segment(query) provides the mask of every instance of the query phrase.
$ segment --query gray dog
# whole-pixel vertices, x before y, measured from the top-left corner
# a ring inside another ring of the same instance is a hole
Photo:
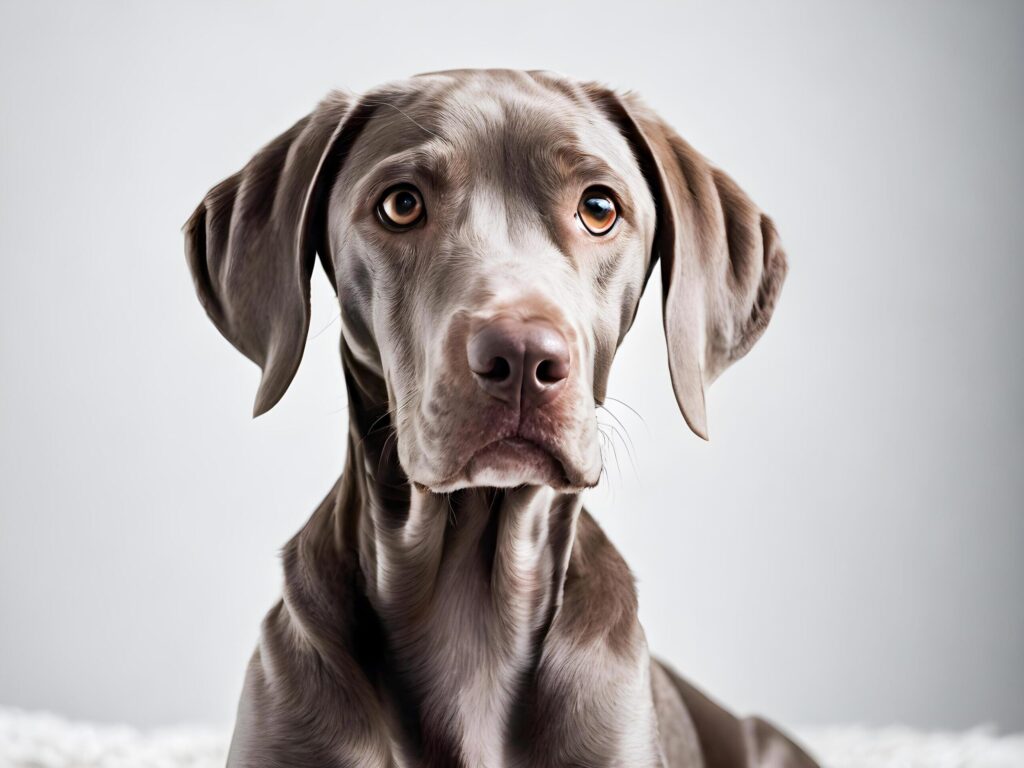
[[[341,478],[284,553],[285,595],[266,617],[244,686],[228,763],[232,766],[629,766],[814,766],[798,747],[760,718],[737,720],[648,654],[630,570],[581,504],[580,492],[598,482],[601,464],[595,409],[605,398],[610,364],[634,318],[647,278],[660,260],[665,328],[674,392],[689,428],[706,438],[704,389],[763,334],[786,274],[786,262],[773,225],[725,173],[715,169],[635,97],[543,72],[453,71],[420,76],[362,95],[333,94],[207,195],[185,226],[187,256],[200,300],[220,333],[263,370],[254,413],[263,414],[281,398],[299,366],[308,329],[310,280],[317,253],[340,298],[342,356],[350,408],[347,462]]]

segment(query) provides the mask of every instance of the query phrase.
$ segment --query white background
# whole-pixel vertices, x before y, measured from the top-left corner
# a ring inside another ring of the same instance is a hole
[[[642,414],[612,404],[635,446],[588,502],[635,570],[650,646],[729,705],[791,723],[854,721],[959,727],[990,721],[1006,729],[1024,729],[1024,431],[1020,290],[1024,279],[1024,5],[1011,3],[480,3],[396,2],[372,3],[3,3],[0,18],[0,703],[144,725],[186,720],[229,724],[260,620],[280,590],[279,548],[302,524],[342,468],[346,426],[333,294],[320,271],[314,277],[312,335],[297,380],[279,407],[254,423],[248,418],[259,374],[210,326],[196,301],[183,256],[180,227],[208,187],[234,171],[334,86],[357,90],[422,71],[467,66],[543,67],[638,90],[697,147],[732,174],[776,220],[791,260],[790,278],[767,336],[709,392],[710,444],[689,435],[675,408],[668,381],[655,284],[617,361],[610,392]]]

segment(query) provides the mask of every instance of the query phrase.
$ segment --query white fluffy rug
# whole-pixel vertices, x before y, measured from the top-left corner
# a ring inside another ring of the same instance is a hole
[[[227,734],[220,731],[195,727],[163,729],[143,732],[126,727],[71,722],[52,715],[0,708],[0,768],[222,768],[226,759]],[[1024,768],[1024,735],[998,736],[990,729],[980,728],[960,733],[927,733],[899,727],[872,729],[857,727],[802,728],[796,733],[827,768]]]

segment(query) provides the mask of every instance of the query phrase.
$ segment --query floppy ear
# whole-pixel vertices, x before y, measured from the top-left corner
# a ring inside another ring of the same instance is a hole
[[[631,144],[656,202],[657,224],[652,261],[661,258],[664,323],[672,381],[678,404],[690,429],[704,439],[708,439],[704,391],[729,365],[743,356],[766,329],[787,272],[786,258],[773,223],[725,173],[713,167],[669,126],[631,94],[621,96],[605,89],[591,92],[617,122]]]
[[[301,360],[308,330],[310,279],[318,245],[325,193],[363,120],[347,131],[350,98],[342,94],[332,94],[311,113],[257,153],[243,169],[211,189],[184,226],[185,248],[199,300],[222,335],[263,370],[254,408],[255,417],[265,412],[279,401],[293,378]],[[333,269],[326,270],[333,283]]]

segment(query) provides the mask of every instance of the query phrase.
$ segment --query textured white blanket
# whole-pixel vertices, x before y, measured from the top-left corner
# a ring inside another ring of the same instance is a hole
[[[222,768],[226,755],[227,736],[224,732],[205,728],[170,728],[143,732],[127,727],[71,722],[53,715],[0,708],[0,768]],[[962,733],[925,733],[904,728],[869,729],[858,727],[801,728],[796,733],[827,768],[1024,768],[1024,735],[998,736],[990,729],[981,728]]]

